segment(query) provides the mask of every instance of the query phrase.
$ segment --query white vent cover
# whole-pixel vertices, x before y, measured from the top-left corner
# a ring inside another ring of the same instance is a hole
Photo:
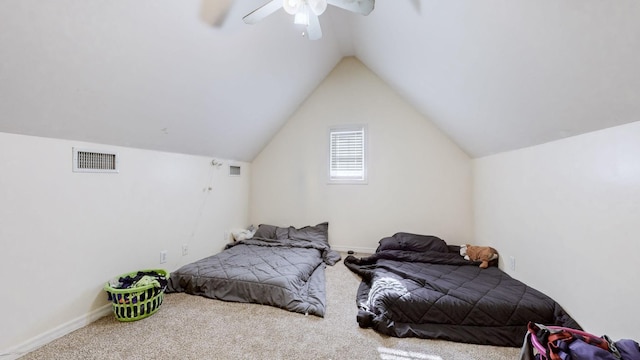
[[[230,165],[229,168],[229,176],[240,176],[241,174],[241,167],[236,165]]]
[[[73,147],[73,172],[86,172],[109,173],[118,173],[118,154],[114,152],[109,152],[78,148]]]

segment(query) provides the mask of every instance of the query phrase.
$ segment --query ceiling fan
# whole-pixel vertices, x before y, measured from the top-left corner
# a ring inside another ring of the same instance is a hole
[[[311,40],[316,40],[322,38],[322,33],[318,17],[325,11],[328,5],[335,6],[358,14],[367,15],[374,9],[374,0],[272,0],[243,17],[244,22],[248,24],[254,24],[282,8],[288,13],[294,16],[294,23],[306,26],[306,36]]]

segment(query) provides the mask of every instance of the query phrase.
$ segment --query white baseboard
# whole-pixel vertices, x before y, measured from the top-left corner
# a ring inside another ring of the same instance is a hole
[[[331,245],[331,248],[336,251],[341,252],[345,252],[345,253],[350,250],[355,252],[357,256],[358,255],[367,255],[375,253],[375,248],[369,248],[353,247],[349,246]]]
[[[18,345],[0,352],[0,360],[10,360],[17,359],[22,356],[41,347],[54,340],[81,328],[99,319],[112,313],[112,304],[107,304],[86,314],[61,325],[51,330],[30,339]]]

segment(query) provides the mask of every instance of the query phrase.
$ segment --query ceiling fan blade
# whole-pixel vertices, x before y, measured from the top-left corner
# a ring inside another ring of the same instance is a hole
[[[363,15],[367,15],[372,12],[374,8],[374,4],[375,0],[327,0],[327,3],[334,6],[356,13]]]
[[[313,12],[309,12],[309,23],[307,27],[307,35],[309,40],[317,40],[321,38],[322,37],[322,33],[320,24],[318,16],[314,13]]]
[[[272,0],[272,1],[255,10],[243,17],[243,21],[248,24],[254,24],[265,18],[281,8],[282,8],[283,4],[282,0]]]

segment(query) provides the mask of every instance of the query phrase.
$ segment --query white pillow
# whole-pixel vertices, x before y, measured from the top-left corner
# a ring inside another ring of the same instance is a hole
[[[255,233],[255,230],[241,229],[237,229],[231,231],[232,236],[234,241],[238,241],[242,240],[251,239]]]

